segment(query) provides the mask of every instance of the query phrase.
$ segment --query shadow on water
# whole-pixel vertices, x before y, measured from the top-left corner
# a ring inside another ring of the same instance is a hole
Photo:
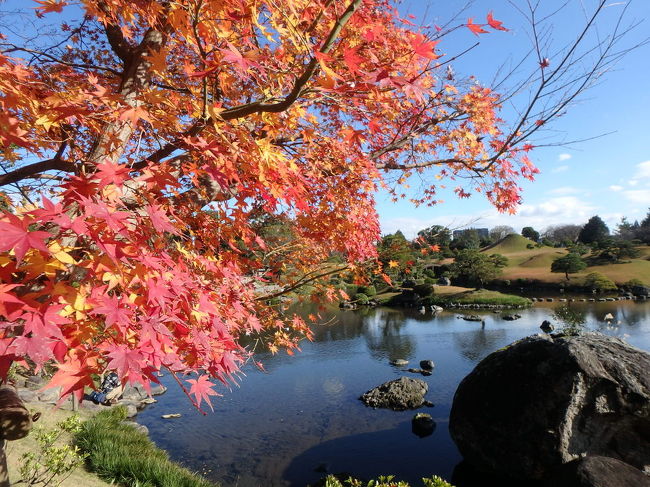
[[[445,471],[450,478],[452,472],[449,467],[459,462],[459,457],[448,436],[444,434],[438,434],[438,430],[442,429],[446,430],[446,422],[435,430],[432,435],[421,438],[413,434],[410,420],[398,424],[395,428],[369,433],[356,434],[330,440],[308,449],[293,459],[282,475],[290,486],[305,487],[305,481],[313,485],[321,478],[329,474],[347,473],[363,480],[369,480],[380,475],[394,475],[399,479],[411,481],[415,485],[420,485],[422,476]]]

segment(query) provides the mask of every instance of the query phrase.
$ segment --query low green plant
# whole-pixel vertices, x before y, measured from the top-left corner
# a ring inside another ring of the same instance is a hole
[[[369,297],[365,294],[361,293],[357,293],[355,297],[355,300],[357,304],[364,305],[368,304],[369,300]]]
[[[211,482],[172,462],[165,451],[158,448],[144,433],[137,431],[135,427],[123,422],[126,417],[126,408],[116,407],[99,413],[83,424],[79,432],[75,434],[75,443],[87,456],[86,464],[90,470],[109,482],[122,485],[150,487],[159,486],[190,487],[216,487]]]
[[[598,291],[613,291],[617,289],[617,287],[615,283],[607,277],[597,272],[594,272],[587,275],[584,282],[585,287],[597,290]]]
[[[371,297],[375,296],[377,293],[377,291],[374,285],[370,285],[366,286],[358,286],[357,291],[357,293],[361,293],[367,295],[365,296]]]
[[[579,334],[583,329],[586,322],[586,316],[584,312],[573,308],[567,305],[556,308],[553,314],[554,319],[562,323],[563,325],[561,332],[572,335]]]
[[[87,455],[78,448],[63,441],[63,437],[77,433],[83,427],[78,415],[73,415],[64,420],[57,423],[53,429],[49,430],[39,427],[34,428],[31,434],[38,446],[37,450],[23,453],[19,470],[21,477],[20,483],[32,486],[58,486],[71,474],[73,470],[82,465]]]
[[[357,293],[358,286],[354,284],[345,284],[344,286],[344,290],[350,299],[354,299],[356,297]]]
[[[379,477],[375,480],[371,480],[366,483],[354,478],[350,478],[344,481],[342,481],[331,475],[325,479],[325,487],[410,487],[410,484],[404,481],[396,481],[392,475]],[[424,487],[453,487],[453,486],[436,475],[429,478],[422,478],[422,480]]]
[[[644,286],[644,284],[641,280],[634,278],[636,279],[631,279],[624,283],[624,286],[627,288],[632,288],[638,286]]]

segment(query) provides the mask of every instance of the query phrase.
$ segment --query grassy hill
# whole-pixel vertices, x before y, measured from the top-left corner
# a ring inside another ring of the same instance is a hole
[[[487,253],[497,253],[505,255],[507,253],[514,253],[528,250],[528,245],[534,246],[536,243],[518,234],[510,234],[499,241],[481,250]]]
[[[551,263],[557,258],[567,254],[567,249],[547,247],[547,246],[528,248],[528,245],[535,243],[522,236],[513,234],[506,237],[497,243],[482,249],[482,252],[502,254],[508,258],[508,265],[503,271],[501,279],[507,280],[526,279],[549,283],[559,283],[566,282],[564,274],[550,272]],[[589,266],[582,272],[571,275],[571,282],[579,284],[587,274],[594,272],[601,273],[619,285],[633,279],[637,279],[650,286],[650,246],[642,246],[638,248],[640,253],[639,257],[632,259],[624,259],[619,263]]]

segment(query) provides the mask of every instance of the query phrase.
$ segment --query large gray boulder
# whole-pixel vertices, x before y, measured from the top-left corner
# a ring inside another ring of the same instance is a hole
[[[359,399],[363,401],[368,406],[375,408],[386,408],[400,411],[402,410],[419,408],[424,405],[425,401],[424,397],[428,389],[428,385],[423,380],[404,377],[387,382],[364,393]]]
[[[616,458],[641,470],[650,470],[650,354],[635,348],[618,339],[595,333],[576,336],[536,336],[526,338],[485,358],[460,384],[455,395],[450,416],[450,433],[464,458],[477,469],[518,478],[541,479],[561,465],[587,454]]]
[[[562,466],[555,473],[545,480],[542,487],[650,487],[650,478],[639,470],[627,464],[615,459],[601,456],[587,456]]]

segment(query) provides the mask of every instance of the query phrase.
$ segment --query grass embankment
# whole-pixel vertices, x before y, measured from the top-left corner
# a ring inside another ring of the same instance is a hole
[[[101,412],[84,423],[82,430],[76,436],[75,441],[82,451],[88,453],[87,464],[89,469],[107,481],[127,486],[150,487],[166,486],[183,487],[216,487],[214,484],[182,467],[171,462],[166,452],[157,448],[145,434],[138,431],[132,426],[124,423],[125,411],[121,408],[114,408]]]
[[[501,254],[508,258],[508,264],[499,279],[514,281],[521,279],[543,283],[551,283],[562,284],[567,282],[563,273],[551,273],[551,264],[554,260],[568,253],[567,249],[544,246],[540,247],[528,248],[533,242],[520,235],[513,234],[506,237],[499,242],[482,250],[482,251],[490,254],[495,253]],[[620,286],[631,279],[637,279],[650,286],[650,246],[638,246],[639,256],[635,258],[626,258],[617,263],[609,263],[601,265],[592,265],[580,272],[572,275],[568,284],[580,286],[588,274],[595,272],[602,274]]]
[[[501,293],[497,291],[492,291],[484,289],[476,290],[469,288],[454,286],[442,286],[434,285],[434,295],[425,298],[428,304],[443,306],[453,303],[462,304],[497,305],[505,307],[530,306],[532,303],[529,299],[518,296]],[[390,305],[390,299],[400,295],[397,291],[379,294],[374,298],[381,305]]]
[[[466,289],[459,292],[436,293],[427,298],[433,304],[443,306],[453,303],[458,304],[495,305],[505,307],[527,307],[533,303],[527,298],[498,292],[485,289],[474,290]]]

